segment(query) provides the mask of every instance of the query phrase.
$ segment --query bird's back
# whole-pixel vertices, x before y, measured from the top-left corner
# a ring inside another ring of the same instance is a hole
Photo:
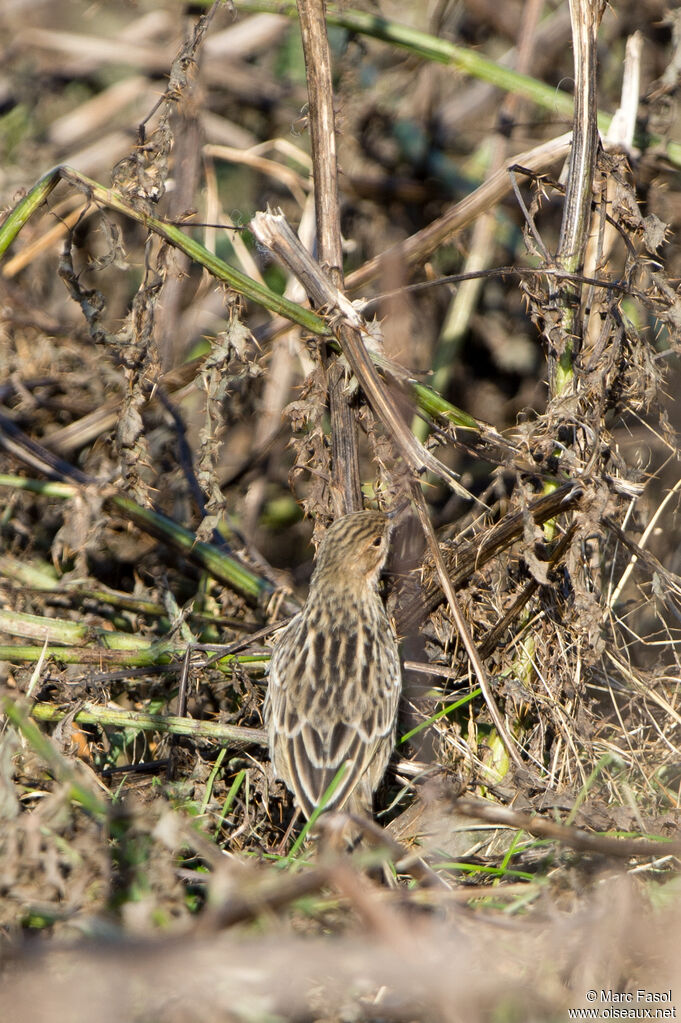
[[[375,587],[358,605],[354,598],[346,609],[338,598],[331,616],[317,602],[307,606],[289,624],[276,643],[271,662],[266,716],[274,771],[291,790],[306,816],[310,816],[343,764],[345,771],[327,807],[331,809],[346,807],[354,811],[370,812],[372,795],[384,774],[394,742],[395,723],[401,683],[397,641]]]

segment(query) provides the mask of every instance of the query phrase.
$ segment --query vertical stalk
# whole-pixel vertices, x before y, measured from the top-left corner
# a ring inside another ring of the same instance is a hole
[[[315,204],[319,261],[331,282],[341,291],[344,287],[338,192],[336,143],[332,75],[323,0],[297,0],[307,77]],[[332,497],[337,515],[360,509],[362,504],[356,424],[350,396],[346,393],[342,370],[333,360],[327,374],[332,436]]]
[[[556,260],[558,267],[573,273],[581,269],[588,239],[591,213],[591,205],[598,141],[596,81],[597,59],[596,44],[598,28],[604,8],[600,0],[570,0],[575,72],[575,90],[572,143],[562,225]],[[574,359],[580,346],[579,286],[565,283],[558,291],[557,300],[560,315],[556,324],[549,332],[549,383],[551,396],[559,396],[572,381]]]

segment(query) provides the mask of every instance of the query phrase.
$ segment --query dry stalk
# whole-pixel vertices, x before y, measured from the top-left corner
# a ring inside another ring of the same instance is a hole
[[[298,5],[307,77],[317,235],[320,264],[334,287],[343,290],[343,279],[335,124],[333,105],[333,85],[323,0],[298,0]],[[332,500],[338,504],[336,515],[362,509],[362,500],[356,419],[351,396],[345,388],[344,374],[332,355],[327,367],[332,447]],[[329,357],[325,346],[321,346],[324,363]]]
[[[582,265],[588,239],[598,140],[596,77],[597,63],[597,33],[604,7],[600,0],[570,0],[574,54],[575,80],[575,104],[572,140],[564,209],[556,261],[560,269],[575,273]],[[579,293],[573,285],[564,284],[557,296],[559,323],[549,335],[549,380],[552,395],[560,395],[572,378],[573,358],[579,347]]]
[[[434,359],[431,385],[438,393],[445,394],[455,365],[455,353],[463,336],[468,331],[471,317],[477,304],[483,285],[483,276],[473,277],[469,280],[464,280],[457,289],[441,328]],[[488,164],[484,181],[489,181],[504,168],[512,128],[522,101],[519,93],[509,93],[505,98],[497,116],[496,130],[490,145],[487,139],[480,148],[483,152],[489,148]],[[493,257],[494,248],[493,244],[497,223],[491,208],[478,218],[474,226],[463,273],[473,273],[488,267]],[[544,0],[533,0],[525,5],[514,70],[527,74],[536,42],[536,31]],[[415,431],[422,440],[426,433],[426,424],[417,421]]]
[[[456,598],[455,592],[432,527],[421,488],[415,483],[412,488],[413,500],[429,547],[436,571],[453,616],[458,631],[472,665],[491,718],[509,757],[518,768],[523,769],[524,765],[507,730],[502,716],[493,695],[489,678],[469,628]]]
[[[467,817],[517,829],[540,838],[556,839],[563,844],[578,851],[625,858],[642,857],[681,856],[681,841],[656,841],[645,839],[627,839],[588,833],[584,830],[520,812],[485,801],[458,797],[453,803],[456,811]]]
[[[420,266],[442,245],[448,242],[452,236],[476,220],[478,216],[500,201],[512,189],[508,169],[518,165],[534,173],[542,173],[565,156],[570,147],[571,133],[567,133],[516,155],[505,161],[504,167],[468,196],[454,205],[442,216],[397,245],[391,247],[369,261],[348,276],[346,280],[346,290],[353,292],[374,280],[382,273],[386,264],[397,261],[406,267]]]
[[[313,305],[334,311],[335,316],[330,325],[350,366],[374,412],[382,422],[389,435],[411,469],[418,474],[426,470],[433,472],[447,483],[455,493],[468,500],[472,497],[459,482],[451,471],[416,439],[402,418],[384,383],[380,378],[367,351],[364,340],[369,334],[365,321],[345,296],[328,281],[319,265],[302,245],[282,214],[258,212],[250,223],[250,227],[258,241],[272,252],[288,270],[300,280]]]
[[[470,540],[443,551],[446,571],[456,589],[461,587],[474,571],[480,570],[496,556],[522,537],[526,518],[525,510],[505,516],[501,521],[474,535]],[[445,598],[437,573],[433,573],[433,566],[429,564],[427,580],[421,592],[407,595],[401,603],[398,614],[401,630],[407,632],[418,627],[425,617],[438,607]],[[537,525],[545,523],[559,514],[579,508],[585,493],[579,484],[566,484],[553,492],[530,502],[527,510]]]

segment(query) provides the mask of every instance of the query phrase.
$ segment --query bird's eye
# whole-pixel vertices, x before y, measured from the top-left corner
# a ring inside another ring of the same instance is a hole
[[[382,537],[377,537],[372,541],[371,546],[377,548],[381,546],[382,542]]]

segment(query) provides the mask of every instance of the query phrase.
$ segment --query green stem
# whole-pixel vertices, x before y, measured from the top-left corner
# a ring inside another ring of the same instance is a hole
[[[68,166],[58,166],[43,175],[8,216],[0,228],[0,257],[4,254],[30,216],[41,206],[61,179],[80,190],[85,191],[94,202],[115,210],[129,217],[166,240],[196,262],[204,267],[217,279],[229,284],[236,292],[318,336],[328,336],[330,332],[324,319],[312,311],[286,299],[227,264],[177,227],[136,208],[114,190],[107,189]],[[441,415],[479,432],[480,428],[472,418],[463,413],[429,388],[410,381],[409,386],[416,404],[429,414]],[[56,491],[50,491],[57,496],[64,496]],[[425,404],[433,411],[427,412]],[[225,570],[224,560],[220,567]]]
[[[74,722],[81,724],[92,724],[144,731],[154,731],[171,734],[213,740],[217,742],[231,742],[251,745],[266,746],[268,741],[264,730],[206,721],[197,721],[187,718],[170,715],[163,715],[129,711],[89,704],[75,715]],[[30,715],[38,721],[53,722],[62,720],[70,711],[49,704],[39,703],[33,706]]]
[[[19,730],[30,747],[45,763],[56,779],[67,786],[69,797],[98,819],[106,818],[108,810],[107,804],[94,792],[80,781],[72,765],[55,747],[49,738],[43,734],[24,708],[7,697],[3,697],[0,703],[3,712],[9,721]]]
[[[171,664],[175,658],[179,662],[186,648],[155,644],[136,650],[105,649],[92,646],[86,647],[72,647],[51,644],[39,646],[25,645],[0,645],[0,660],[12,663],[36,663],[43,657],[52,658],[61,663],[104,665],[122,665],[128,667],[151,667]],[[236,663],[264,669],[269,660],[269,655],[265,654],[235,655],[227,654],[214,661],[214,667],[222,671],[231,671],[232,665]]]
[[[274,585],[213,545],[197,540],[196,535],[167,516],[142,506],[121,494],[108,497],[108,503],[128,520],[133,522],[146,532],[178,550],[190,560],[202,567],[216,579],[225,583],[248,599],[257,603],[268,599],[274,590]],[[72,497],[79,489],[76,485],[36,481],[2,473],[0,477],[0,487],[4,486],[27,490],[49,496],[64,498]],[[157,613],[155,609],[149,613]]]
[[[64,180],[80,191],[84,191],[93,202],[114,210],[141,224],[184,252],[192,259],[209,270],[214,277],[227,283],[238,292],[253,301],[317,334],[327,333],[327,328],[323,319],[307,309],[282,297],[221,260],[205,247],[178,228],[134,206],[116,191],[106,188],[65,164],[47,171],[10,213],[0,228],[0,257],[4,253],[29,218],[42,204],[60,181]]]
[[[79,488],[73,484],[51,481],[44,481],[26,478],[8,474],[0,474],[0,487],[9,487],[14,489],[23,490],[49,497],[68,498],[72,497],[79,493]]]
[[[143,637],[127,633],[115,632],[99,627],[95,627],[55,618],[49,618],[26,613],[0,609],[0,632],[55,643],[61,643],[71,646],[88,643],[95,638],[104,648],[120,650],[133,650],[148,649],[149,643]],[[163,648],[161,644],[156,644],[156,650]]]
[[[532,77],[501,66],[478,52],[436,37],[390,19],[365,12],[349,9],[343,10],[328,4],[326,11],[327,23],[395,45],[422,59],[446,64],[470,76],[489,83],[503,90],[524,96],[542,108],[571,117],[573,113],[573,97]],[[643,150],[652,147],[663,152],[674,165],[681,166],[681,143],[666,140],[659,136],[638,131],[634,140],[637,147]],[[292,18],[297,16],[295,0],[239,0],[240,11],[257,11],[277,13]],[[598,127],[602,135],[606,133],[613,115],[598,111]],[[201,0],[201,3],[208,4],[210,0]]]
[[[274,590],[272,583],[253,572],[230,557],[211,544],[197,540],[196,535],[167,516],[144,507],[132,500],[121,495],[113,495],[108,502],[127,518],[156,538],[167,543],[183,553],[205,569],[215,578],[227,584],[245,596],[257,602],[270,596]]]

